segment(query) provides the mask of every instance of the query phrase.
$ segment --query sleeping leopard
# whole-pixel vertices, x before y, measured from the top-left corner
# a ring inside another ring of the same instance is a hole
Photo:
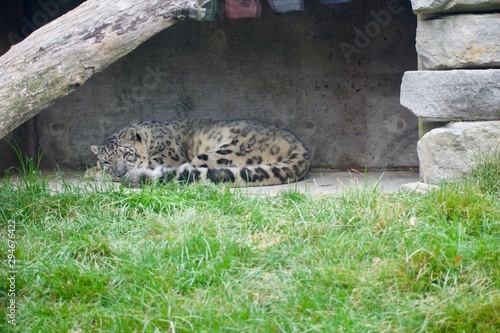
[[[131,187],[138,187],[149,182],[166,182],[171,181],[188,182],[210,181],[216,183],[227,182],[237,185],[255,186],[284,184],[301,180],[307,176],[310,164],[309,155],[303,144],[291,133],[274,125],[250,120],[237,120],[233,121],[202,119],[188,119],[186,120],[165,122],[147,121],[133,124],[112,135],[101,145],[92,145],[91,150],[97,157],[96,169],[110,175],[113,179]]]

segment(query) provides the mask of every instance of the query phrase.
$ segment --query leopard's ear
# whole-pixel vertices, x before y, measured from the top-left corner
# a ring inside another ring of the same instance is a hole
[[[99,151],[99,146],[95,145],[91,145],[91,149],[94,154],[97,155],[98,155]]]
[[[137,140],[137,136],[138,136],[137,132],[135,128],[128,128],[123,135],[124,140],[133,141]],[[138,141],[140,141],[139,139]]]

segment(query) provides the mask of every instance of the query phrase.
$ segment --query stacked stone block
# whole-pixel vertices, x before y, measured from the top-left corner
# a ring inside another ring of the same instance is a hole
[[[417,31],[416,46],[419,57],[419,71],[406,72],[403,77],[401,89],[401,104],[409,109],[422,120],[447,123],[444,127],[431,130],[422,137],[417,145],[421,174],[424,182],[433,184],[443,179],[455,179],[467,172],[481,157],[500,149],[500,0],[412,0],[413,11],[419,16]]]

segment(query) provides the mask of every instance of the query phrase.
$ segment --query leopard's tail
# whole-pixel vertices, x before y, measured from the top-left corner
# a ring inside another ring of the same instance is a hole
[[[195,167],[187,163],[177,168],[161,166],[153,170],[145,168],[138,168],[130,170],[121,181],[130,187],[139,187],[144,184],[150,182],[163,182],[176,181],[190,183],[204,181],[210,181],[214,183],[219,183],[228,182],[234,185],[259,186],[285,184],[301,180],[306,177],[309,170],[310,163],[308,154],[305,152],[302,154],[292,154],[289,158],[279,162],[267,164],[253,165],[249,165],[242,167]]]

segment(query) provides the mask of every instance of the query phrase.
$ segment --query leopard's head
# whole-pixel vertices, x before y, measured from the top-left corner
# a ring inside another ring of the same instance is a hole
[[[130,170],[140,165],[145,158],[141,155],[141,150],[137,143],[138,134],[135,128],[129,128],[112,136],[105,141],[103,145],[92,145],[91,149],[97,158],[97,167],[107,174],[108,174],[115,180],[119,180]]]

